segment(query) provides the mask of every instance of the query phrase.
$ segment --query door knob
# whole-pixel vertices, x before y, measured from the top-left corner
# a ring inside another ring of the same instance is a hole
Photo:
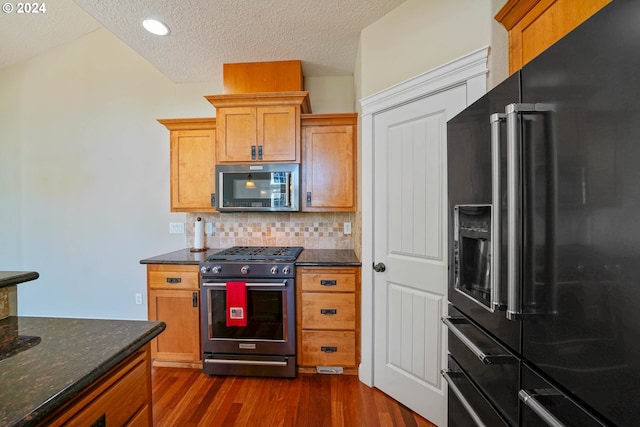
[[[385,264],[380,262],[374,265],[373,266],[374,271],[379,272],[383,272],[387,269],[386,268]]]

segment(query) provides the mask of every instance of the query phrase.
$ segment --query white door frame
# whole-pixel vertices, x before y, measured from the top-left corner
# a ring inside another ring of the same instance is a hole
[[[361,362],[359,368],[359,380],[371,387],[374,383],[373,378],[374,367],[373,358],[375,332],[373,328],[374,322],[373,278],[374,218],[374,187],[372,189],[374,160],[373,156],[375,139],[374,130],[374,119],[375,115],[389,109],[455,86],[466,85],[467,95],[467,106],[486,93],[486,83],[488,47],[484,47],[462,57],[377,93],[361,99],[362,114],[361,118],[362,166],[362,269],[361,292]]]

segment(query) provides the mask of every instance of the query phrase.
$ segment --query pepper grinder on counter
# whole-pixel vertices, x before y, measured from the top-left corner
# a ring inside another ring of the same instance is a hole
[[[194,243],[193,248],[190,249],[191,252],[203,252],[207,250],[204,243],[204,224],[201,217],[197,217],[195,224],[194,231]]]

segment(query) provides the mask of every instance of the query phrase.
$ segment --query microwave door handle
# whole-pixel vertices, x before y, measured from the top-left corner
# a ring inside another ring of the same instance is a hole
[[[501,185],[501,177],[502,173],[501,160],[500,132],[501,124],[506,121],[506,116],[502,113],[495,113],[490,116],[491,144],[492,168],[492,208],[491,263],[491,310],[503,310],[506,308],[502,298],[501,283],[500,279],[501,267],[501,202],[502,198]]]
[[[285,206],[290,208],[291,204],[291,198],[290,200],[291,194],[291,190],[290,186],[291,180],[291,173],[287,172],[285,176],[286,189],[285,200]]]

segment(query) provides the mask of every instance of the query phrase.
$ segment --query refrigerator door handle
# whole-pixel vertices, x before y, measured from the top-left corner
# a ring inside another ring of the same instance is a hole
[[[506,115],[501,113],[495,113],[490,116],[491,141],[492,187],[492,211],[491,228],[492,232],[491,239],[491,308],[494,310],[502,310],[506,309],[502,296],[500,277],[501,267],[501,202],[502,198],[501,179],[502,172],[501,163],[500,128],[502,123],[506,122]]]
[[[521,161],[522,157],[522,145],[520,138],[519,113],[539,114],[553,111],[553,106],[549,104],[537,103],[514,103],[506,106],[505,110],[507,133],[507,260],[507,306],[506,317],[510,320],[519,320],[523,314],[522,291],[522,249],[523,233],[522,226],[523,222],[521,192],[523,177]]]
[[[518,394],[519,397],[527,407],[528,407],[550,427],[565,427],[565,425],[560,421],[546,408],[535,398],[535,396],[526,391],[521,389]]]
[[[453,371],[446,370],[442,370],[441,374],[448,384],[449,389],[456,396],[467,412],[474,421],[478,427],[486,427],[486,424],[483,423],[480,417],[476,412],[452,379],[450,374],[457,374],[462,375],[457,372]]]

